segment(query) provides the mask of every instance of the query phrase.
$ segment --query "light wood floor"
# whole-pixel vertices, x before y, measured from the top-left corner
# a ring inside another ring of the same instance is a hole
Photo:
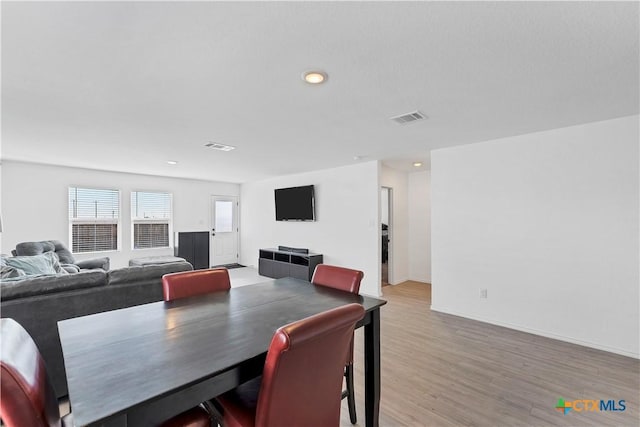
[[[389,304],[381,308],[381,330],[382,390],[380,416],[380,426],[539,426],[552,425],[575,426],[640,426],[640,361],[630,358],[445,314],[430,311],[430,285],[416,282],[406,282],[400,285],[383,287],[383,293]],[[626,400],[626,412],[570,412],[566,416],[554,408],[559,398],[567,400],[587,399]],[[358,425],[364,425],[362,332],[360,328],[356,333],[355,372]],[[350,426],[345,398],[342,405],[341,426]]]
[[[381,310],[381,330],[382,390],[380,417],[380,427],[419,426],[545,426],[550,425],[573,426],[640,426],[640,361],[609,353],[445,314],[430,311],[430,285],[416,282],[406,282],[400,285],[383,287],[383,298],[389,302]],[[625,412],[571,412],[565,416],[554,408],[559,397],[567,400],[586,399],[626,400]],[[364,426],[362,328],[356,331],[355,362],[355,382],[359,426]],[[342,406],[341,427],[351,427],[345,398]],[[60,413],[68,413],[68,405],[63,401]]]

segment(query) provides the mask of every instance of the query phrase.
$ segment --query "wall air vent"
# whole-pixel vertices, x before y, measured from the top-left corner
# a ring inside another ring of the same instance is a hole
[[[210,142],[206,144],[205,143],[205,147],[214,149],[222,151],[230,151],[235,149],[236,147],[228,145],[217,143]]]
[[[427,117],[425,115],[418,111],[413,112],[394,117],[390,118],[392,120],[399,124],[405,124],[417,121],[426,119]]]

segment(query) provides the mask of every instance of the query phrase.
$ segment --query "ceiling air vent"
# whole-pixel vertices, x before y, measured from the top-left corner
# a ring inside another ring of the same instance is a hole
[[[235,147],[228,145],[217,143],[210,142],[204,145],[206,147],[222,151],[230,151],[235,149],[237,147]]]
[[[399,124],[405,124],[417,121],[426,119],[425,115],[418,111],[413,112],[394,117],[390,118],[392,120]]]

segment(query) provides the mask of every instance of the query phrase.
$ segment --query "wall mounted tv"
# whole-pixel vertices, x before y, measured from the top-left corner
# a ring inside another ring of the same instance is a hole
[[[315,221],[315,209],[314,186],[312,185],[298,187],[274,189],[275,199],[275,209],[276,221]]]

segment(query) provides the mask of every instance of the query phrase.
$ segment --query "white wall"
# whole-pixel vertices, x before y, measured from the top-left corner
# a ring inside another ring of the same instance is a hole
[[[640,318],[639,313],[639,115],[447,149],[432,151],[432,267],[433,278],[432,309],[515,328],[632,356],[639,357]],[[479,299],[480,288],[488,289],[488,299]]]
[[[408,173],[395,170],[385,166],[381,166],[380,177],[380,185],[384,187],[388,187],[392,188],[391,195],[392,208],[391,217],[391,229],[389,247],[389,260],[391,264],[389,271],[389,280],[391,284],[399,284],[409,279],[409,245],[408,240],[409,236],[408,195]]]
[[[367,295],[378,296],[380,287],[379,261],[380,243],[379,218],[379,187],[377,162],[368,162],[357,165],[286,176],[241,185],[241,264],[257,266],[259,248],[271,248],[279,245],[308,248],[313,252],[323,254],[325,263],[338,265],[361,270],[365,273],[360,292]],[[316,222],[275,222],[274,189],[303,185],[315,185]]]
[[[209,229],[210,195],[239,195],[239,184],[234,184],[111,172],[8,161],[4,160],[2,166],[2,211],[4,226],[2,237],[2,253],[9,253],[18,242],[56,239],[69,244],[68,199],[68,186],[79,186],[116,189],[121,191],[121,250],[117,252],[105,252],[98,255],[110,256],[112,268],[127,266],[130,258],[160,255],[173,255],[173,249],[155,249],[131,250],[130,192],[137,190],[150,190],[167,191],[173,193],[173,231],[201,231]],[[84,254],[75,256],[80,259],[95,257],[97,254]]]
[[[431,204],[430,185],[431,175],[430,171],[423,171],[408,174],[408,227],[409,231],[408,242],[409,272],[409,280],[431,283],[431,242],[430,238],[431,218]]]

